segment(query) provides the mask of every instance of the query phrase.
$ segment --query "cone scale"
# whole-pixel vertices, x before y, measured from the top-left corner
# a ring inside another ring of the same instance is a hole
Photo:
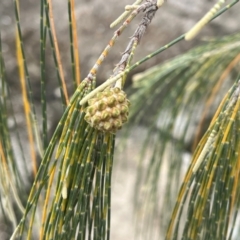
[[[93,98],[88,101],[88,106],[86,110],[85,120],[90,124],[90,126],[100,131],[105,132],[116,133],[120,128],[121,130],[123,123],[127,122],[129,111],[129,107],[130,103],[126,96],[125,92],[119,88],[115,87],[116,88],[108,88],[103,91],[99,93]]]

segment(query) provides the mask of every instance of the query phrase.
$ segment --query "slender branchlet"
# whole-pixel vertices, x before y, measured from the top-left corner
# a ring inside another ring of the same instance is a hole
[[[192,173],[196,173],[199,168],[201,164],[204,160],[207,155],[211,150],[216,139],[217,131],[214,129],[213,129],[205,145],[204,146],[202,151],[201,152],[201,153],[198,158],[194,166],[192,171],[194,172]]]
[[[220,117],[217,121],[216,125],[210,134],[204,146],[202,151],[197,160],[193,168],[193,173],[196,173],[198,170],[201,164],[207,156],[207,154],[211,151],[216,140],[219,129],[219,125],[221,120],[220,121]],[[240,81],[238,81],[237,86],[232,95],[231,98],[230,98],[225,110],[223,113],[223,115],[227,116],[236,103],[240,96]]]
[[[225,2],[225,0],[219,0],[219,2],[215,4],[205,16],[191,29],[185,34],[185,40],[191,40],[196,37],[196,36],[202,29],[211,19],[216,13]]]
[[[139,3],[140,5],[143,0],[138,0],[136,1],[131,5],[128,5],[125,7],[125,12],[118,17],[115,21],[111,23],[110,28],[113,28],[114,27],[124,20],[132,11],[136,9],[135,7],[138,7]],[[126,9],[130,6],[132,6],[128,9]]]
[[[140,6],[138,5],[126,5],[125,7],[125,11],[132,11],[138,8]]]
[[[129,72],[127,68],[126,70],[113,77],[112,77],[107,80],[102,84],[93,90],[83,98],[82,99],[80,102],[80,105],[84,105],[87,101],[93,97],[99,92],[103,91],[106,88],[114,83],[120,79],[126,74]]]

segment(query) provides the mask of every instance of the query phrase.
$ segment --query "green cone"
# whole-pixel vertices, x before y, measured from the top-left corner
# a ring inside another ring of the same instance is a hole
[[[91,126],[101,131],[106,132],[116,133],[117,130],[121,129],[122,125],[126,122],[128,118],[129,108],[130,103],[126,96],[125,92],[118,88],[109,88],[99,93],[93,98],[88,101],[89,106],[86,108],[86,112],[85,119]]]

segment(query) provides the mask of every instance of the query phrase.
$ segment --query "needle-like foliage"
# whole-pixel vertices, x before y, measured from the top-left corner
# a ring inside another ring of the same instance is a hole
[[[20,9],[18,0],[14,0],[14,5],[17,30],[16,34],[17,60],[22,91],[24,108],[33,167],[34,181],[26,203],[25,210],[21,207],[18,195],[15,191],[16,201],[24,212],[23,216],[17,227],[12,215],[12,205],[2,212],[8,213],[8,217],[14,224],[15,230],[11,238],[30,239],[36,237],[42,239],[65,239],[69,237],[73,239],[110,239],[111,189],[111,178],[114,150],[115,132],[122,127],[123,123],[127,121],[129,102],[126,98],[126,94],[122,91],[127,73],[122,72],[130,66],[133,55],[137,46],[160,5],[152,0],[136,6],[114,35],[85,79],[80,83],[79,62],[77,46],[76,25],[73,1],[68,1],[71,54],[73,81],[73,85],[76,89],[69,101],[57,39],[51,0],[42,0],[40,7],[40,59],[41,81],[42,125],[42,136],[40,137],[30,78],[25,51],[20,20]],[[102,94],[96,94],[94,102],[88,95],[94,91],[97,71],[118,37],[137,14],[144,12],[144,16],[122,56],[120,62],[114,70],[114,75],[122,74],[123,78],[118,78],[115,89],[107,87]],[[57,127],[49,143],[47,135],[48,122],[46,92],[46,52],[48,37],[50,43],[64,111]],[[42,159],[38,170],[36,159],[36,151],[32,150],[37,146]],[[4,76],[4,66],[1,54],[1,75]],[[2,110],[3,118],[6,119],[6,113]],[[5,145],[7,142],[7,136],[3,138]],[[82,101],[86,96],[88,100]],[[7,197],[11,196],[4,192]],[[12,182],[9,178],[7,182]],[[17,176],[17,172],[13,176]]]
[[[138,0],[131,5],[126,6],[126,10],[111,26],[122,23],[116,31],[84,80],[80,82],[80,76],[77,29],[73,0],[68,0],[69,40],[74,94],[69,98],[55,27],[52,0],[40,0],[40,47],[39,69],[40,75],[41,117],[36,113],[31,78],[28,69],[28,61],[25,51],[20,15],[21,11],[18,0],[13,0],[16,23],[16,61],[18,69],[26,128],[28,154],[25,153],[23,143],[18,133],[19,127],[14,114],[15,110],[7,77],[0,34],[0,207],[0,212],[5,222],[11,222],[13,229],[11,239],[97,239],[110,239],[111,209],[111,180],[116,132],[127,121],[130,103],[123,89],[127,74],[137,66],[182,40],[189,40],[195,36],[204,25],[227,10],[239,1],[235,0],[217,12],[225,1],[220,0],[206,16],[201,24],[138,62],[132,64],[133,55],[158,9],[164,4],[164,0]],[[166,230],[169,221],[166,239],[207,239],[233,237],[239,202],[239,189],[238,180],[240,168],[239,159],[239,121],[240,87],[239,78],[224,98],[202,140],[198,143],[206,117],[213,115],[214,110],[208,111],[210,107],[216,107],[226,88],[232,84],[240,57],[239,33],[232,36],[210,42],[159,66],[153,68],[135,78],[134,83],[134,93],[131,97],[131,123],[147,125],[149,131],[145,141],[139,166],[136,191],[136,207],[140,223],[144,223],[143,230],[154,225],[156,213],[162,221],[161,227]],[[96,89],[96,82],[98,70],[117,40],[125,29],[138,14],[142,14],[142,19],[133,34],[110,78]],[[61,98],[62,116],[50,141],[48,135],[49,122],[46,86],[46,57],[52,55]],[[182,160],[183,150],[187,143],[195,150],[192,160],[176,201],[176,195],[183,172],[184,164]],[[143,160],[146,152],[150,153],[151,158],[144,172],[146,164]],[[26,183],[30,181],[34,178],[30,191],[26,190]],[[10,114],[13,120],[13,133],[9,126]],[[148,213],[143,220],[141,210]],[[175,202],[175,207],[171,218],[170,212]],[[159,194],[158,188],[165,189]],[[159,179],[164,179],[159,187]],[[16,141],[12,144],[14,133]],[[37,162],[38,156],[42,161]]]
[[[213,121],[217,121],[216,133],[212,133],[213,122],[195,152],[192,164],[199,158],[196,166],[191,168],[186,175],[173,216],[169,215],[176,199],[177,190],[189,161],[191,151],[196,148],[196,144],[200,139],[209,121],[224,95],[226,91],[233,83],[238,71],[237,67],[240,60],[240,47],[239,34],[240,33],[220,39],[212,40],[184,54],[135,76],[133,80],[133,93],[130,98],[131,104],[131,114],[128,132],[133,125],[139,124],[148,131],[141,153],[141,159],[139,163],[138,176],[136,182],[136,214],[139,230],[144,229],[142,224],[149,229],[148,235],[156,226],[156,220],[160,226],[160,235],[164,235],[168,222],[171,217],[171,224],[167,239],[177,239],[178,228],[182,228],[182,220],[186,211],[181,211],[185,205],[189,206],[188,220],[185,226],[184,239],[210,239],[218,233],[220,239],[226,239],[231,217],[235,215],[232,209],[228,217],[218,214],[214,219],[216,226],[212,228],[212,233],[209,227],[209,219],[212,215],[212,204],[217,203],[224,208],[219,202],[220,198],[224,195],[225,203],[228,207],[232,200],[228,199],[224,192],[220,195],[214,195],[216,181],[226,181],[215,175],[208,185],[212,188],[204,196],[202,192],[192,196],[192,206],[188,205],[186,198],[188,194],[206,181],[198,171],[204,171],[206,177],[212,174],[201,162],[214,164],[215,168],[221,168],[227,171],[214,156],[218,153],[218,158],[224,159],[225,164],[237,164],[239,146],[230,144],[233,152],[229,156],[223,155],[221,144],[225,146],[225,142],[233,141],[236,145],[238,131],[237,126],[239,119],[239,111],[237,102],[239,86],[235,84],[233,88],[235,92],[229,98],[234,98],[232,105],[224,108],[217,113],[225,116],[217,120],[215,116]],[[207,205],[194,205],[200,197],[205,199],[209,205],[208,218],[201,212]],[[226,186],[230,192],[226,193],[230,199],[233,194],[237,196],[232,184],[230,191],[230,186]],[[217,232],[221,227],[217,225],[218,221],[225,226],[224,232]],[[217,135],[221,132],[224,136],[224,143],[220,138],[217,143]],[[225,177],[230,177],[230,171],[223,173]],[[234,178],[238,179],[238,172],[236,172]],[[188,231],[195,231],[192,233],[188,237]],[[236,169],[232,165],[227,168],[232,168]],[[197,220],[196,226],[192,223]],[[209,233],[204,233],[207,228]],[[194,214],[198,214],[198,220]],[[173,232],[173,224],[175,227]]]
[[[186,239],[232,239],[234,229],[238,215],[239,202],[240,198],[239,177],[240,170],[239,165],[239,155],[240,147],[239,134],[240,112],[239,108],[240,104],[240,81],[238,76],[237,81],[227,93],[216,112],[208,129],[199,143],[193,155],[192,161],[186,174],[181,188],[176,203],[167,232],[166,239],[178,239],[179,235]],[[181,234],[179,229],[181,224],[183,228]],[[188,209],[185,216],[183,208]],[[236,226],[235,231],[239,231],[239,226]]]
[[[14,205],[17,205],[19,210],[20,210],[21,214],[25,211],[19,195],[21,191],[24,192],[22,175],[20,175],[19,168],[15,160],[13,150],[9,128],[8,119],[8,113],[9,109],[13,110],[12,102],[8,100],[11,96],[9,90],[6,80],[5,66],[4,61],[2,54],[2,50],[1,35],[0,36],[0,84],[1,88],[0,109],[1,109],[0,114],[0,161],[0,201],[1,211],[4,215],[5,220],[11,222],[14,229],[17,225],[17,214],[14,209]],[[20,143],[20,147],[22,155],[23,157],[23,147]],[[16,137],[19,141],[19,135],[16,130]],[[16,120],[17,119],[13,118],[13,124],[16,124]]]

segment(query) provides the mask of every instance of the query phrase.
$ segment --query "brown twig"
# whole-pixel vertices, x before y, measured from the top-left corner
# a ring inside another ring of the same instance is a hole
[[[123,72],[125,69],[129,61],[135,43],[139,44],[140,41],[146,30],[148,26],[151,22],[155,14],[158,9],[158,4],[157,0],[146,0],[146,2],[137,7],[125,21],[115,33],[113,37],[110,41],[108,45],[103,52],[90,72],[85,80],[89,80],[91,81],[96,74],[98,68],[107,55],[109,50],[113,45],[116,39],[129,24],[135,16],[141,12],[145,12],[145,13],[141,21],[130,40],[125,50],[122,54],[121,60],[113,71],[114,73],[112,77],[111,77],[104,83],[95,89],[82,99],[80,103],[82,105],[84,104],[97,93],[103,90],[108,86],[115,82],[124,76]],[[161,6],[164,1],[161,1]]]

